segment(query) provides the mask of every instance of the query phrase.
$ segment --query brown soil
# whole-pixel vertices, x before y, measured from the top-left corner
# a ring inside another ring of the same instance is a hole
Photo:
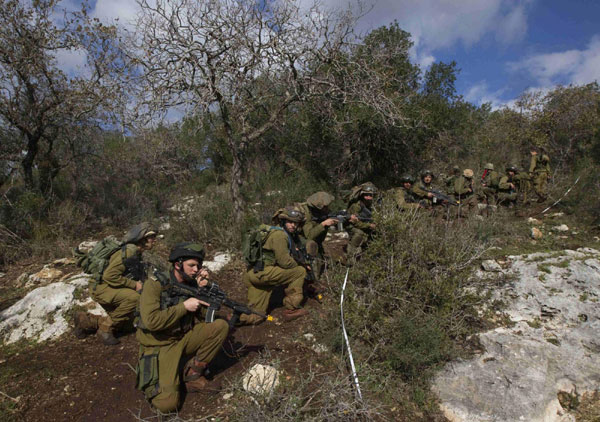
[[[16,348],[6,348],[6,356],[0,356],[0,391],[19,402],[14,401],[0,394],[0,415],[6,420],[33,421],[130,421],[139,418],[148,418],[154,415],[140,392],[134,388],[135,376],[133,369],[136,364],[138,345],[133,334],[122,336],[118,346],[106,346],[100,343],[95,335],[80,341],[70,334],[66,334],[56,341],[38,345],[22,344]],[[306,317],[290,323],[267,322],[255,327],[239,327],[232,336],[235,354],[228,356],[223,352],[213,362],[214,377],[221,380],[225,386],[240,382],[241,375],[258,356],[261,350],[268,351],[271,359],[280,361],[283,370],[292,373],[299,362],[305,361],[310,348],[297,340],[301,335],[310,331],[311,317]],[[200,415],[226,416],[227,408],[222,394],[191,394],[187,396],[180,414],[183,418]],[[220,285],[234,300],[245,302],[245,287],[241,280],[242,268],[238,265],[230,266],[216,277]],[[2,298],[10,289],[6,280],[14,280],[21,272],[29,270],[22,266],[11,268],[0,282]],[[314,317],[321,313],[321,304],[309,298],[305,306]],[[282,308],[278,306],[272,313],[276,318],[281,315]],[[0,300],[2,307],[6,307],[6,301]]]

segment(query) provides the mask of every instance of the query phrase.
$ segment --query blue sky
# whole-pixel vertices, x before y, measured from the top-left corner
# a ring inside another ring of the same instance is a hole
[[[510,105],[519,94],[527,90],[547,90],[559,84],[584,84],[600,79],[600,0],[366,0],[370,10],[360,21],[357,30],[363,34],[382,25],[388,25],[396,19],[403,29],[411,33],[415,44],[411,57],[425,69],[434,61],[456,61],[460,70],[456,84],[457,92],[473,103],[491,102],[494,107]],[[133,19],[138,8],[134,0],[96,0],[91,3],[94,9],[94,15],[108,22],[119,16],[119,22],[124,23]],[[354,4],[357,0],[323,0],[322,3],[330,7],[344,8]],[[79,4],[79,0],[66,0],[64,4]],[[302,3],[312,3],[312,0],[297,0]],[[72,61],[82,60],[73,54]],[[65,66],[70,63],[65,57]]]

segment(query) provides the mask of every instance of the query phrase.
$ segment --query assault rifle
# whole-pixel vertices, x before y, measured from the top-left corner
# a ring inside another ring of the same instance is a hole
[[[341,210],[326,215],[318,216],[314,216],[311,220],[321,223],[327,219],[332,218],[338,220],[338,231],[343,231],[343,226],[350,220],[351,214],[346,211],[348,210]],[[356,215],[359,221],[368,222],[373,222],[373,219],[368,217],[361,217],[360,215]]]
[[[433,201],[434,205],[438,201],[444,201],[451,205],[456,206],[458,206],[458,203],[454,198],[439,191],[437,190],[431,189],[426,191],[433,194]]]
[[[194,287],[178,282],[173,282],[168,285],[184,296],[192,297],[208,303],[209,307],[206,313],[205,322],[213,322],[215,314],[223,306],[227,307],[233,310],[233,314],[229,321],[230,328],[233,328],[238,321],[241,314],[247,315],[254,314],[272,322],[273,317],[255,311],[243,304],[234,301],[228,298],[225,292],[219,288],[218,284],[213,282],[204,287]]]

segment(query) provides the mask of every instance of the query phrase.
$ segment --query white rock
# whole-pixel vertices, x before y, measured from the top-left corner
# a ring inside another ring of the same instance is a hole
[[[15,283],[17,287],[24,287],[25,285],[29,280],[30,273],[22,273],[17,279]]]
[[[527,221],[529,224],[538,225],[542,224],[543,223],[539,220],[532,217],[529,217]]]
[[[558,212],[556,213],[548,214],[547,217],[552,218],[557,218],[565,216],[563,212]]]
[[[223,401],[224,400],[228,400],[232,398],[233,397],[233,393],[227,393],[222,396]]]
[[[79,244],[78,246],[78,250],[83,253],[87,253],[91,251],[96,245],[98,242],[99,241],[95,241],[91,240],[93,241],[85,241]]]
[[[556,226],[551,229],[555,231],[564,232],[569,231],[569,227],[565,224],[561,224],[563,225]]]
[[[481,266],[483,270],[490,272],[498,272],[502,271],[502,267],[494,260],[486,260],[482,262]]]
[[[0,278],[6,277],[5,276],[6,274],[2,272],[0,272]]]
[[[327,352],[329,351],[327,347],[321,344],[317,343],[313,345],[312,345],[311,349],[316,353],[318,354],[322,354]]]
[[[41,270],[35,274],[30,276],[24,287],[30,287],[36,285],[43,285],[51,283],[60,279],[63,275],[62,271],[51,267],[47,265]]]
[[[308,341],[313,342],[316,340],[314,335],[311,333],[307,333],[302,336]]]
[[[242,384],[245,391],[258,395],[268,396],[279,386],[279,373],[275,367],[265,365],[255,364],[243,377]]]
[[[211,271],[214,272],[218,272],[232,260],[232,255],[226,252],[224,253],[217,253],[212,261],[203,261],[203,265]]]

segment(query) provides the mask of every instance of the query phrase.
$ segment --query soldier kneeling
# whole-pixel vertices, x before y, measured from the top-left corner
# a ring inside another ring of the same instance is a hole
[[[137,388],[144,392],[146,397],[156,409],[164,413],[175,411],[180,405],[180,376],[188,393],[219,388],[204,377],[208,365],[220,349],[228,334],[229,326],[225,320],[218,319],[210,323],[202,322],[201,311],[203,306],[209,306],[206,302],[177,294],[170,286],[176,283],[184,283],[194,286],[207,286],[208,272],[202,268],[204,253],[202,246],[195,243],[186,242],[175,245],[171,252],[168,260],[174,265],[168,273],[155,273],[156,278],[148,279],[144,284],[140,299],[139,316],[136,320],[137,332],[136,337],[140,344],[140,352],[137,373]]]

